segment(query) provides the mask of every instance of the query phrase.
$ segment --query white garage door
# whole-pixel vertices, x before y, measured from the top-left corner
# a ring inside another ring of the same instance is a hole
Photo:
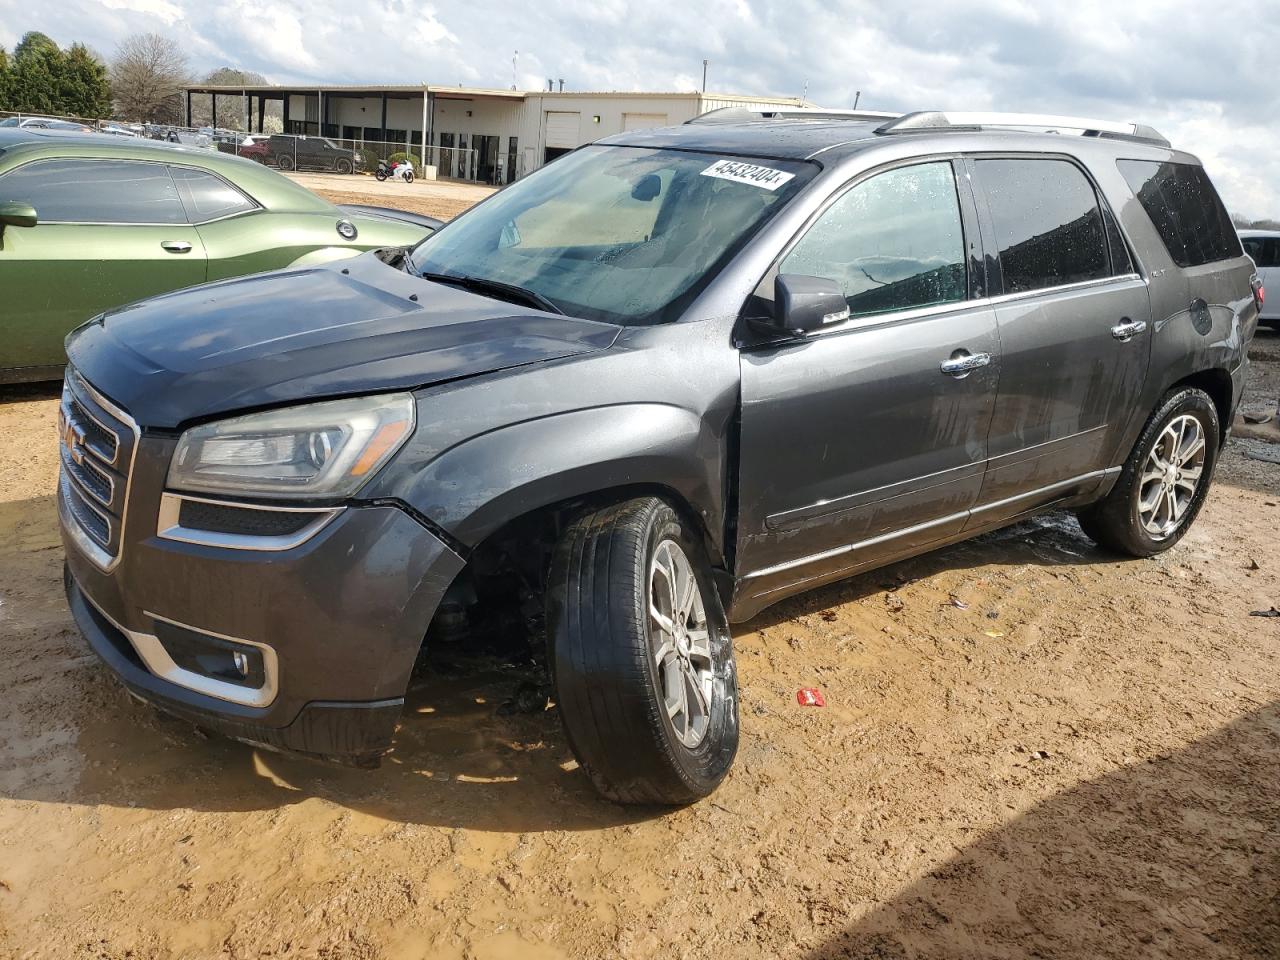
[[[545,145],[550,148],[574,148],[581,145],[580,132],[580,112],[556,112],[548,111],[546,115],[546,134]]]
[[[623,113],[623,130],[627,131],[649,129],[668,125],[667,115],[655,113]]]

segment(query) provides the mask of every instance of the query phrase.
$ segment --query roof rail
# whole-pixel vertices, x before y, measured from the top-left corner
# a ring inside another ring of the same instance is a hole
[[[900,117],[899,113],[849,110],[831,110],[807,107],[782,107],[760,106],[756,107],[730,106],[706,112],[684,122],[689,124],[733,123],[766,120],[791,119],[870,121],[877,120],[890,120]]]
[[[994,127],[1028,128],[1046,132],[1077,131],[1083,136],[1133,140],[1169,146],[1169,141],[1153,128],[1144,124],[1116,122],[1066,116],[992,112],[955,112],[925,111],[903,115],[877,128],[877,133],[884,134],[930,131],[936,132],[973,130]]]

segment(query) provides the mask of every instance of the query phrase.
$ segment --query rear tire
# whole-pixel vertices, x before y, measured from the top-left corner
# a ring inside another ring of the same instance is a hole
[[[1149,557],[1169,549],[1183,537],[1199,513],[1208,494],[1219,451],[1221,433],[1216,406],[1205,392],[1196,388],[1183,388],[1169,393],[1149,419],[1110,493],[1102,500],[1076,513],[1084,532],[1101,546],[1137,557]]]
[[[282,171],[291,171],[294,169],[295,165],[293,158],[287,155],[282,155],[277,157],[276,163],[278,168]]]
[[[574,521],[557,546],[547,591],[547,623],[556,699],[571,748],[598,791],[608,799],[625,804],[689,804],[711,793],[727,774],[738,749],[738,696],[731,638],[701,540],[668,504],[648,496],[605,508]]]
[[[378,182],[384,182],[387,178],[387,174],[382,170],[380,169],[375,172],[374,176]]]

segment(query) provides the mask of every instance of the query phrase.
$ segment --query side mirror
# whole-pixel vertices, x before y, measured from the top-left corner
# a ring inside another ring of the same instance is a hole
[[[31,204],[15,201],[0,202],[0,229],[5,226],[24,227],[34,227],[37,223],[37,212]]]
[[[791,274],[779,274],[775,280],[775,308],[774,323],[780,331],[802,335],[848,319],[850,312],[841,284],[831,279]]]

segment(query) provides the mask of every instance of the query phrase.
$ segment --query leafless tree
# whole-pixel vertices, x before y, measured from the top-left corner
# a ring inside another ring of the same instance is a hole
[[[110,67],[110,82],[117,116],[130,120],[164,123],[179,123],[183,112],[181,89],[189,80],[188,63],[177,43],[170,38],[154,33],[133,34],[120,44]]]

